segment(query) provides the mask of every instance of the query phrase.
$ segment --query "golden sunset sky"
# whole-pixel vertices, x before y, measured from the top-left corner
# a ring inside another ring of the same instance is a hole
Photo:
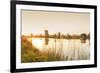
[[[60,32],[63,34],[68,34],[66,33],[72,34],[76,34],[87,33],[87,35],[90,31],[90,14],[88,13],[82,13],[66,12],[60,12],[56,11],[58,12],[46,11],[38,11],[26,10],[22,10],[21,12],[22,16],[21,14],[22,31],[22,34],[32,34],[30,33],[37,34],[44,34],[44,30],[47,29],[49,32],[49,34],[54,34]]]

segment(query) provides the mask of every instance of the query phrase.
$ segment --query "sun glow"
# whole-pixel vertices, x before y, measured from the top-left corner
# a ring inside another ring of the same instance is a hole
[[[37,48],[40,50],[43,48],[43,40],[41,39],[33,38],[32,40],[32,44]]]

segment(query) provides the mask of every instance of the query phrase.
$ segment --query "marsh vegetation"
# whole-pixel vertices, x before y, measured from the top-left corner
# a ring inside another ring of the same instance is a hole
[[[90,49],[89,40],[87,39],[85,43],[81,43],[81,40],[77,39],[61,39],[55,38],[57,39],[51,38],[49,38],[48,43],[49,44],[44,43],[46,42],[46,39],[44,38],[35,38],[37,37],[29,39],[27,37],[23,36],[22,35],[21,46],[21,62],[23,63],[36,62],[40,62],[55,61],[67,61],[71,60],[69,61],[74,60],[88,60],[90,57]]]

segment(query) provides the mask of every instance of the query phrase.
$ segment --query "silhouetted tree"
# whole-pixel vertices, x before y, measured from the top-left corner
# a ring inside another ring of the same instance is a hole
[[[58,32],[58,36],[59,40],[61,38],[61,34],[62,33]]]
[[[80,35],[81,43],[85,43],[86,41],[87,35],[84,33],[83,33]]]

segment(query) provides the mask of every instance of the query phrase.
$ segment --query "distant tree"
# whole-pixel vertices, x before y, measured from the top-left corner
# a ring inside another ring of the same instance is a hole
[[[71,39],[71,36],[68,32],[67,35],[67,39]]]
[[[85,39],[86,39],[86,36],[88,36],[84,33],[82,33],[80,37],[80,38]]]
[[[58,32],[58,36],[59,40],[61,38],[61,34],[62,33]]]
[[[54,33],[53,38],[55,38],[56,40],[57,36],[56,33],[55,35]]]
[[[81,43],[85,43],[86,41],[87,35],[84,33],[83,33],[80,35]]]
[[[44,34],[46,39],[47,37],[48,39],[49,35],[48,30],[43,31],[46,33]]]

